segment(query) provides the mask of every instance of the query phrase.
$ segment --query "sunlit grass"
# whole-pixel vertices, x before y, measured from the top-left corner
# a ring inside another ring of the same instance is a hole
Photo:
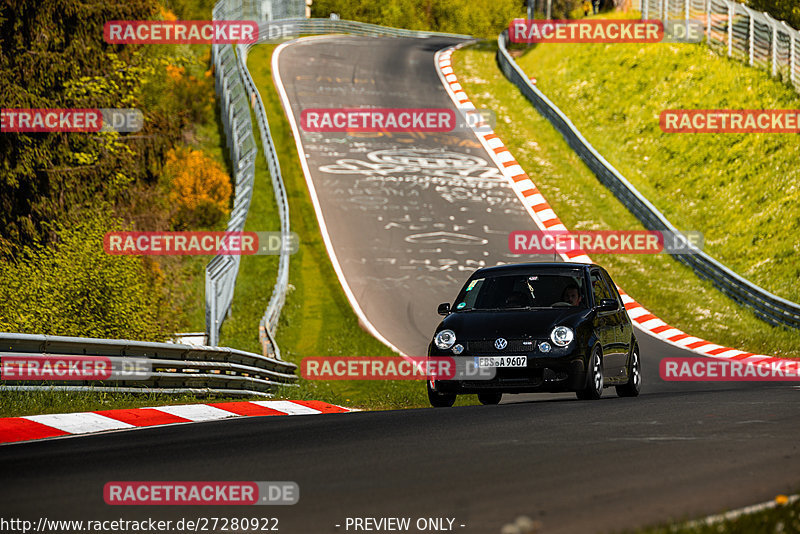
[[[631,230],[644,229],[641,224],[596,178],[547,120],[539,115],[528,100],[500,73],[495,61],[496,45],[484,44],[456,52],[453,57],[455,71],[471,100],[479,108],[492,108],[498,116],[496,131],[569,229],[585,230]],[[713,342],[753,352],[779,356],[800,356],[800,333],[770,326],[716,290],[709,282],[700,280],[691,270],[665,255],[594,255],[593,259],[607,268],[616,282],[647,308],[667,322],[691,334]],[[521,63],[532,70],[544,92],[564,81],[563,77],[554,75],[547,83],[540,81],[544,71],[530,67],[531,58],[525,57]],[[606,125],[604,146],[613,145],[627,135],[618,123]],[[589,61],[575,44],[571,53],[590,71]],[[567,110],[567,115],[577,122],[592,122],[592,117],[579,117]],[[624,95],[613,94],[613,89],[603,92],[608,99],[623,99]],[[608,104],[607,114],[613,114],[614,105]],[[630,81],[630,77],[617,74],[618,78]],[[691,179],[683,187],[691,188]],[[672,202],[681,203],[675,195]],[[688,228],[677,221],[679,227]]]
[[[800,499],[780,495],[776,497],[775,502],[776,506],[758,512],[743,514],[738,517],[721,521],[712,521],[708,524],[702,520],[667,526],[655,527],[634,531],[638,534],[739,534],[764,533],[787,534],[800,532]]]
[[[610,44],[564,45],[546,44],[532,49],[517,62],[527,73],[537,79],[538,87],[566,113],[593,146],[681,230],[699,230],[705,234],[705,251],[741,275],[781,297],[800,302],[800,237],[800,154],[797,134],[720,134],[662,133],[658,117],[664,109],[800,109],[800,96],[790,87],[770,77],[767,72],[718,55],[704,45],[680,44]]]

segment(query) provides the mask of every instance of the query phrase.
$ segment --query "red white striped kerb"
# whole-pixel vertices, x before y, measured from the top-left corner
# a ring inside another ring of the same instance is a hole
[[[232,402],[208,404],[193,404],[130,409],[124,409],[77,413],[36,415],[20,417],[0,418],[0,444],[74,435],[82,435],[108,431],[115,431],[183,423],[191,423],[243,417],[298,415],[312,415],[350,412],[355,410],[318,401],[301,401],[274,400],[266,401]]]
[[[760,355],[718,345],[686,333],[665,323],[618,287],[623,302],[634,325],[646,333],[661,340],[687,350],[706,356],[737,360],[749,363],[762,365],[767,364],[785,365],[789,360]],[[473,126],[474,133],[494,161],[500,171],[504,175],[540,230],[563,231],[568,230],[530,178],[496,134],[483,128],[479,134]],[[435,57],[435,63],[447,92],[457,107],[462,110],[474,110],[475,108],[457,80],[451,61],[452,52],[468,43],[464,43],[439,51]],[[576,250],[560,255],[566,261],[593,263],[584,250]]]

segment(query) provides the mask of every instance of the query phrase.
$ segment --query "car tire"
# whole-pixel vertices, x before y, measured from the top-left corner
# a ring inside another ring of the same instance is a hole
[[[453,393],[441,393],[432,389],[429,381],[426,381],[429,401],[432,406],[438,408],[443,408],[452,407],[456,400],[457,394]]]
[[[629,378],[627,383],[616,387],[616,391],[619,397],[635,397],[639,395],[641,384],[641,366],[638,346],[634,346],[628,364],[628,376]]]
[[[602,394],[604,381],[603,374],[603,369],[600,348],[596,346],[589,361],[587,383],[584,389],[576,391],[577,398],[581,400],[596,400],[600,398]]]
[[[483,405],[495,405],[499,404],[502,399],[502,393],[488,392],[484,392],[477,395],[479,402]]]

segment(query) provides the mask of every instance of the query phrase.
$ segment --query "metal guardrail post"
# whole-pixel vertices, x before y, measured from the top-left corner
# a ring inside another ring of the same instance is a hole
[[[755,19],[754,12],[745,7],[746,12],[749,18],[749,33],[748,37],[749,53],[749,65],[752,66],[754,65],[755,37]]]
[[[772,34],[771,45],[771,73],[773,77],[777,77],[778,73],[778,55],[777,51],[778,43],[778,25],[776,20],[771,17],[768,13],[764,12],[763,14],[767,22],[771,29]]]
[[[734,3],[727,0],[725,1],[728,6],[728,56],[732,58],[733,50],[733,29],[734,7]]]
[[[800,39],[800,32],[794,31],[789,32],[790,42],[790,81],[792,82],[796,89],[800,90],[800,62],[798,62],[798,51],[797,47],[798,39]]]
[[[212,279],[207,280],[207,291],[212,297],[209,303],[208,315],[209,315],[208,319],[212,325],[207,334],[208,342],[210,346],[218,346],[219,327],[217,317],[217,280],[212,278]]]

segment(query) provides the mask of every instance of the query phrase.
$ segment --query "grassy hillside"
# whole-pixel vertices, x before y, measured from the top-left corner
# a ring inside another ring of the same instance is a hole
[[[527,99],[500,73],[495,61],[496,45],[485,44],[454,53],[454,69],[471,100],[479,108],[494,109],[498,118],[496,132],[539,188],[568,228],[581,230],[644,229],[637,219],[608,191],[570,148],[548,121],[538,114]],[[605,266],[620,285],[642,304],[667,322],[692,334],[714,342],[758,353],[795,357],[800,355],[800,333],[771,327],[719,292],[709,282],[699,280],[691,270],[664,254],[652,255],[592,255],[593,260]],[[622,136],[621,132],[612,136],[612,141]]]
[[[672,44],[632,45],[623,44],[559,45],[549,44],[536,47],[517,61],[527,74],[537,79],[538,85],[573,121],[591,143],[681,230],[701,230],[706,236],[706,251],[724,264],[759,285],[789,300],[800,301],[800,262],[796,261],[800,252],[800,155],[795,134],[665,134],[659,128],[659,113],[665,109],[800,109],[800,96],[764,72],[716,55],[705,46]]]

